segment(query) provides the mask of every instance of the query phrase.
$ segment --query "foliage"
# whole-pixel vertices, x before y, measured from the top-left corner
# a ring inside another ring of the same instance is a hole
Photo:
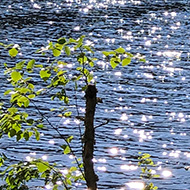
[[[138,166],[141,167],[141,173],[140,177],[145,180],[146,180],[146,184],[144,189],[142,190],[157,190],[158,188],[157,186],[153,186],[155,185],[151,182],[149,182],[150,180],[154,178],[158,178],[160,176],[158,175],[153,173],[153,169],[152,168],[156,166],[151,158],[150,159],[151,155],[150,154],[144,153],[142,155],[141,151],[139,154],[140,154],[138,158],[139,159]]]
[[[32,159],[29,161],[21,161],[18,163],[11,165],[4,170],[1,174],[6,182],[6,185],[0,186],[7,189],[8,190],[15,190],[28,189],[30,188],[26,185],[29,180],[41,178],[42,179],[44,179],[44,184],[46,185],[51,184],[53,190],[57,190],[58,189],[58,185],[64,185],[65,189],[69,189],[69,185],[70,187],[72,183],[72,180],[76,181],[80,179],[83,179],[82,175],[74,175],[74,172],[77,171],[77,167],[72,167],[68,170],[67,174],[63,174],[60,169],[56,168],[56,164],[52,165],[48,162],[41,159]]]
[[[0,156],[0,168],[2,166],[7,158],[5,154],[3,153],[1,153]]]
[[[11,66],[7,63],[4,64],[5,68],[5,74],[12,88],[5,91],[4,95],[9,99],[9,103],[0,104],[0,138],[7,136],[10,138],[15,138],[17,142],[23,140],[27,141],[34,137],[38,142],[40,139],[40,131],[49,128],[56,131],[60,138],[64,140],[64,144],[59,147],[63,150],[63,154],[72,154],[75,159],[75,166],[73,166],[68,169],[68,173],[63,175],[56,165],[40,159],[32,159],[29,161],[21,161],[18,163],[8,166],[1,174],[6,184],[1,186],[0,187],[8,190],[11,189],[27,189],[27,182],[34,179],[44,179],[44,185],[52,184],[54,190],[60,185],[64,186],[64,189],[70,189],[73,185],[72,183],[80,180],[84,180],[84,175],[82,170],[83,165],[76,156],[74,151],[71,146],[71,142],[73,136],[68,137],[62,134],[57,127],[55,127],[43,113],[36,103],[38,98],[50,97],[49,101],[59,100],[61,107],[57,109],[50,109],[50,111],[54,116],[56,114],[63,117],[72,117],[72,112],[68,110],[69,106],[70,98],[67,93],[67,86],[79,91],[84,91],[89,83],[93,83],[93,69],[98,59],[94,56],[94,51],[92,47],[85,44],[84,40],[85,36],[81,36],[79,39],[68,38],[70,39],[60,38],[55,42],[51,42],[45,47],[43,47],[35,52],[37,54],[47,59],[47,63],[41,64],[36,59],[26,59],[16,62],[14,66]],[[125,49],[121,47],[112,51],[103,51],[101,57],[104,56],[109,61],[112,68],[114,68],[119,64],[125,66],[129,64],[131,60],[136,58],[141,61],[145,60],[140,56],[135,56],[125,51]],[[17,56],[21,50],[18,45],[6,45],[0,42],[0,45],[7,50],[11,58],[16,61]],[[0,166],[3,166],[6,156],[2,155],[0,159]],[[72,74],[69,68],[69,61],[74,65],[73,73]],[[31,109],[36,111],[38,114],[34,117],[31,112]],[[35,84],[34,79],[34,75],[40,86]],[[79,169],[80,175],[72,174]],[[82,86],[80,85],[82,81]]]

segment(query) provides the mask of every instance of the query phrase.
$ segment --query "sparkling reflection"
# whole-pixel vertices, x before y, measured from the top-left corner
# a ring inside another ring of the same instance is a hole
[[[55,141],[53,140],[49,140],[49,144],[55,144]]]
[[[115,72],[116,77],[117,76],[121,76],[123,74],[120,72]]]
[[[172,17],[174,17],[178,14],[176,12],[172,12],[170,13]]]
[[[62,174],[64,176],[69,173],[69,170],[67,169],[62,169],[64,170],[60,170],[60,171]]]
[[[165,178],[171,177],[172,176],[172,172],[169,170],[166,170],[162,171],[162,176]]]
[[[163,55],[163,56],[171,58],[180,58],[181,54],[181,52],[173,51],[166,51],[162,53]]]
[[[117,155],[118,153],[118,148],[112,148],[108,151],[113,155]]]
[[[147,46],[151,46],[151,41],[149,40],[145,42],[146,47]]]
[[[35,4],[34,2],[33,7],[37,9],[41,9],[41,8],[36,2]]]
[[[114,133],[116,135],[120,135],[122,131],[122,129],[116,129]]]
[[[127,113],[126,115],[125,113],[121,115],[120,119],[123,121],[129,120],[128,119]]]
[[[105,166],[99,167],[98,165],[97,170],[104,172],[107,170]]]
[[[80,26],[78,26],[74,27],[75,32],[76,31],[79,31],[80,30]]]
[[[64,183],[61,181],[57,181],[56,184],[58,185],[62,185]]]
[[[148,15],[140,14],[134,18],[134,27],[130,28],[130,21],[124,17],[120,18],[120,14],[122,15],[123,8],[127,3],[131,3],[135,5],[144,3],[145,2],[133,0],[129,1],[119,0],[106,0],[103,2],[95,0],[89,0],[87,3],[80,0],[66,0],[66,3],[57,4],[56,2],[45,2],[49,8],[56,7],[55,13],[61,13],[63,6],[78,8],[81,17],[77,19],[77,14],[71,27],[77,37],[81,31],[87,31],[83,25],[84,18],[90,15],[88,31],[90,31],[88,40],[84,41],[86,46],[101,46],[97,49],[103,49],[102,44],[99,44],[100,38],[108,49],[119,44],[124,45],[127,51],[136,51],[137,44],[137,51],[145,53],[147,57],[147,63],[131,64],[128,70],[113,71],[114,79],[118,81],[114,85],[114,93],[117,93],[117,106],[112,108],[104,108],[106,116],[121,113],[117,118],[121,124],[110,130],[109,136],[111,133],[117,141],[118,148],[115,147],[107,149],[107,153],[113,156],[122,154],[119,158],[123,162],[117,163],[115,167],[128,171],[134,171],[139,168],[135,165],[126,163],[130,154],[135,154],[134,150],[146,148],[146,150],[151,151],[156,149],[153,153],[156,158],[162,157],[168,161],[173,160],[179,160],[182,154],[186,160],[190,160],[190,154],[187,149],[185,153],[176,149],[176,144],[183,138],[185,143],[189,134],[188,127],[188,121],[190,116],[186,115],[188,112],[188,108],[184,111],[184,106],[185,98],[180,99],[181,94],[189,94],[185,90],[188,84],[189,76],[183,76],[183,72],[184,57],[181,59],[179,68],[177,68],[178,61],[188,49],[182,49],[185,43],[189,44],[188,34],[186,40],[180,42],[180,37],[184,31],[177,33],[177,30],[181,28],[187,29],[185,25],[183,19],[179,20],[176,12],[164,9],[157,12],[153,11],[148,11]],[[135,181],[127,183],[128,188],[139,189],[145,188],[143,182]],[[109,69],[109,64],[103,59],[97,62],[98,67],[106,71]],[[34,0],[30,0],[31,6],[36,12],[43,8],[41,4]],[[118,13],[115,9],[113,18],[109,11],[108,7],[117,4],[121,9]],[[162,171],[162,166],[157,167],[165,178],[172,176],[172,172],[168,170]],[[57,23],[56,19],[51,19],[45,22],[51,30]],[[67,70],[71,70],[76,66],[68,62],[67,66],[60,63],[59,67]],[[96,164],[108,163],[104,154],[105,158],[93,159]],[[26,161],[31,161],[36,155],[36,153],[30,153],[30,155],[25,157]],[[63,119],[61,124],[67,125],[71,125],[72,119]],[[109,33],[113,29],[121,35],[119,39],[115,36]],[[104,33],[104,26],[106,28],[106,23],[109,23],[110,30],[108,34]],[[97,166],[98,171],[110,170],[104,166]],[[82,125],[82,121],[75,119],[73,123]],[[99,8],[102,11],[100,15],[93,15],[93,10],[96,14]],[[48,140],[50,147],[55,144],[54,140]],[[68,173],[68,169],[63,169],[61,174],[65,175]],[[84,114],[86,108],[79,108],[80,113]],[[123,85],[126,78],[130,83]],[[48,156],[44,155],[42,159],[47,160]],[[9,5],[8,8],[12,9],[15,5]],[[174,83],[178,86],[175,90],[173,87]],[[153,130],[156,138],[152,139]],[[124,140],[119,145],[120,137]],[[137,90],[143,88],[142,94]],[[95,28],[100,25],[104,25],[102,28]],[[24,11],[24,5],[19,7]],[[189,20],[187,19],[187,27],[189,27]],[[74,158],[71,154],[68,158],[72,159]],[[127,89],[129,93],[123,94]],[[32,46],[34,42],[28,42]],[[172,102],[168,99],[172,96]],[[62,19],[59,24],[65,21]],[[178,39],[181,44],[178,46]],[[117,22],[118,26],[113,26]],[[166,109],[168,114],[164,114]],[[189,59],[190,53],[187,53]],[[173,39],[177,36],[177,40]],[[187,68],[184,72],[188,72]],[[157,127],[161,124],[161,128]],[[184,128],[188,130],[184,132]],[[158,146],[161,150],[157,150]],[[168,127],[164,128],[165,124]],[[187,100],[190,98],[186,96]],[[42,132],[41,136],[44,136]]]
[[[125,184],[131,189],[136,190],[143,190],[145,187],[145,183],[140,181],[132,181]]]
[[[34,159],[32,157],[28,156],[26,156],[26,161],[30,162]]]
[[[107,162],[105,158],[101,158],[97,160],[101,163],[106,163]]]
[[[132,165],[121,165],[120,168],[122,170],[131,170],[131,171],[139,169],[138,168],[138,166]]]
[[[169,153],[169,156],[172,157],[178,158],[179,156],[179,154],[180,152],[172,150],[173,151]]]
[[[43,155],[42,158],[43,160],[47,160],[48,156],[47,158],[47,155]]]
[[[49,190],[54,187],[49,184],[45,186],[45,189]]]

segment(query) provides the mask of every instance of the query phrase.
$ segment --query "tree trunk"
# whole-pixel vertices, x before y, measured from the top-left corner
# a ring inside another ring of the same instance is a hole
[[[95,86],[96,85],[88,85],[85,95],[86,101],[86,105],[85,124],[84,143],[83,155],[84,171],[86,183],[89,190],[95,190],[97,189],[97,185],[96,181],[98,181],[98,178],[94,171],[94,165],[92,160],[93,158],[94,147],[95,141],[94,119],[94,118],[96,103],[96,96],[97,90]]]

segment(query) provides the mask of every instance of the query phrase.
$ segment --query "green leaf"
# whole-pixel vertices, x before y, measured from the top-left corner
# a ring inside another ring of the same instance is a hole
[[[30,138],[33,134],[33,132],[30,132],[28,133],[29,135]]]
[[[64,49],[65,49],[65,53],[69,56],[71,53],[70,48],[67,46],[65,46]]]
[[[91,48],[90,46],[85,46],[87,45],[83,46],[83,48],[91,52],[92,53],[94,53]]]
[[[58,185],[54,185],[53,189],[51,190],[58,190]]]
[[[51,75],[52,74],[48,71],[50,70],[43,70],[43,68],[40,72],[40,76],[44,81],[48,80]]]
[[[82,65],[83,64],[88,60],[86,56],[84,55],[86,54],[81,53],[80,56],[77,57],[77,61]]]
[[[25,87],[18,89],[18,90],[21,94],[25,94],[30,91],[28,88],[23,88]]]
[[[69,103],[69,98],[65,96],[64,99],[64,103],[67,104]]]
[[[126,65],[130,64],[131,60],[131,58],[126,58],[122,60],[122,66],[126,66]]]
[[[28,107],[30,102],[29,99],[24,96],[22,96],[18,99],[18,103],[17,104],[21,107],[23,105],[25,106],[23,107]]]
[[[69,147],[70,146],[66,146],[66,148],[64,150],[64,154],[69,154],[71,151]]]
[[[43,65],[41,64],[35,64],[34,66],[37,68],[43,68]]]
[[[16,135],[16,130],[15,129],[11,129],[8,134],[9,137],[12,137]]]
[[[22,112],[22,116],[26,119],[28,117],[28,113],[24,112]]]
[[[112,55],[116,55],[116,52],[112,51],[108,52],[106,51],[101,52],[107,57],[107,56]]]
[[[27,131],[25,131],[23,136],[27,142],[29,139],[29,132]]]
[[[37,95],[39,95],[46,90],[42,88],[43,89],[40,89],[37,91],[36,92]]]
[[[111,58],[110,64],[113,69],[115,69],[118,64],[118,63],[115,62],[115,58],[114,60],[112,59]]]
[[[18,131],[16,135],[17,136],[17,140],[18,142],[21,138],[22,140],[23,134],[21,130],[19,131]]]
[[[159,174],[155,174],[154,176],[153,174],[153,178],[159,178],[161,176]]]
[[[0,46],[6,47],[7,46],[3,43],[0,43]]]
[[[70,179],[66,178],[65,180],[68,185],[72,185],[72,183]]]
[[[67,43],[71,44],[69,43],[73,43],[77,42],[75,39],[71,38],[69,38],[69,42]]]
[[[11,92],[13,91],[9,89],[10,90],[5,91],[4,94],[5,95],[7,95]]]
[[[90,67],[93,67],[94,65],[94,64],[91,60],[89,63]]]
[[[59,146],[64,150],[66,150],[64,149],[68,146],[64,144],[64,145]]]
[[[59,38],[57,42],[62,45],[63,44],[67,41],[66,40],[65,38]]]
[[[73,166],[74,167],[72,167],[68,170],[71,172],[77,171],[78,168]]]
[[[35,98],[35,94],[32,94],[28,95],[28,98],[31,99]]]
[[[77,41],[77,45],[73,48],[76,50],[82,46],[83,44],[83,40],[85,36],[84,35],[80,36],[80,37]]]
[[[28,107],[30,103],[29,99],[27,98],[24,103],[24,107]]]
[[[17,93],[13,93],[12,95],[11,93],[11,98],[10,102],[12,103],[13,102],[17,102],[17,100],[22,96]]]
[[[145,63],[146,61],[146,59],[142,58],[141,58],[138,60]]]
[[[135,56],[134,55],[128,52],[124,53],[129,57],[131,58]]]
[[[54,49],[56,49],[60,51],[62,50],[64,45],[57,43],[54,45]]]
[[[143,160],[144,159],[150,158],[150,154],[146,153],[145,152],[142,156]]]
[[[73,112],[65,112],[64,115],[66,117],[70,117],[72,113]]]
[[[35,60],[33,59],[29,61],[26,68],[28,69],[26,70],[32,70],[34,66],[35,62]]]
[[[15,82],[19,81],[22,77],[22,76],[19,72],[15,71],[14,70],[11,74],[11,79]]]
[[[30,83],[28,85],[29,90],[30,89],[34,89],[34,85]]]
[[[49,170],[49,166],[43,163],[39,162],[37,163],[36,164],[36,165],[38,169],[39,172],[42,173],[46,171],[48,168]]]
[[[93,78],[93,76],[94,75],[90,74],[87,76],[87,80],[89,84]]]
[[[56,57],[60,56],[61,52],[61,51],[55,48],[53,50],[53,55]]]
[[[9,108],[8,109],[8,110],[11,115],[15,114],[18,110],[17,108],[13,107]]]
[[[59,64],[57,65],[61,65],[66,66],[67,64],[68,63],[61,61],[56,62]]]
[[[11,57],[15,57],[18,53],[18,50],[15,48],[13,48],[9,50],[9,54]]]
[[[19,69],[19,70],[23,69],[25,63],[25,59],[24,61],[22,61],[16,64],[15,69]]]
[[[34,119],[28,119],[27,122],[27,124],[32,125],[34,123]]]
[[[125,53],[125,49],[120,47],[121,48],[119,48],[115,50],[117,53],[121,53],[121,54]]]
[[[36,140],[39,141],[40,139],[40,134],[36,129],[35,134]]]
[[[43,128],[45,126],[42,124],[38,124],[37,127],[39,128]]]
[[[71,136],[69,137],[65,140],[69,143],[72,141],[73,137],[74,136]]]

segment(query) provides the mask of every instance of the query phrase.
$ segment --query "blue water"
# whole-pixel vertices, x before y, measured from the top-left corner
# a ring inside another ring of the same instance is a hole
[[[97,105],[95,126],[110,119],[109,124],[96,129],[95,169],[100,179],[98,183],[99,189],[130,189],[129,182],[139,179],[140,171],[137,167],[138,158],[138,152],[151,153],[153,160],[159,165],[154,169],[161,176],[153,182],[162,190],[181,190],[190,189],[189,173],[184,167],[190,165],[190,133],[189,82],[190,78],[189,53],[190,40],[189,35],[190,21],[189,1],[124,1],[76,1],[26,1],[9,1],[1,0],[0,5],[0,42],[19,44],[22,48],[22,54],[17,55],[19,60],[28,59],[33,57],[32,53],[38,48],[47,44],[47,40],[54,41],[61,36],[78,38],[82,34],[86,35],[86,43],[93,43],[96,51],[111,50],[121,46],[130,52],[143,54],[146,58],[146,63],[134,61],[128,66],[124,68],[119,67],[113,70],[104,62],[97,62],[97,69],[94,73],[97,83],[98,95],[103,99],[103,103]],[[39,142],[33,141],[16,143],[13,139],[0,139],[2,152],[6,153],[12,162],[25,159],[32,152],[37,158],[47,154],[49,162],[58,162],[63,169],[71,159],[62,155],[57,145],[62,145],[62,141],[58,135],[48,128]],[[51,103],[48,98],[37,99],[37,105],[40,105],[44,112],[54,124],[59,125],[60,131],[64,134],[78,134],[78,127],[74,117],[67,120],[61,119],[55,115],[50,115],[48,109],[60,105],[56,101]],[[10,87],[3,75],[2,63],[6,62],[10,65],[15,64],[15,59],[10,59],[5,52],[1,51],[0,63],[1,85],[0,93]],[[83,94],[77,93],[81,116],[84,113],[84,101]],[[77,155],[80,155],[79,135],[76,135],[74,142]],[[36,60],[40,63],[47,61],[35,54]],[[163,171],[169,171],[171,175],[165,176]],[[40,88],[40,82],[36,79],[36,83]],[[38,182],[32,182],[33,188]],[[82,185],[75,189],[84,189]],[[51,144],[50,140],[54,140],[55,144]],[[99,53],[97,58],[102,59]],[[3,96],[2,101],[7,101]]]

